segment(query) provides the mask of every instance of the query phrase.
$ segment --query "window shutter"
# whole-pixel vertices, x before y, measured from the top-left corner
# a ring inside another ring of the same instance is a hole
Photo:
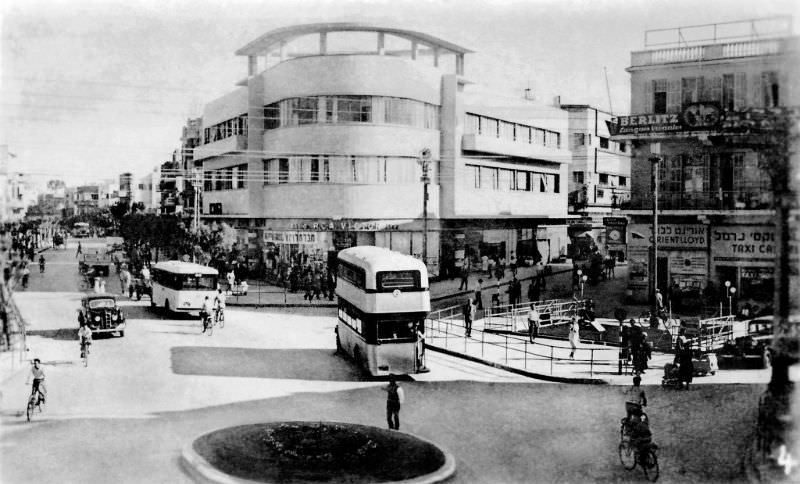
[[[735,74],[734,83],[734,109],[740,109],[746,106],[746,96],[747,88],[746,77],[746,73],[743,72]]]
[[[681,79],[676,79],[674,80],[668,80],[667,85],[667,112],[672,113],[676,112],[680,112],[681,108]]]
[[[654,89],[653,89],[655,81],[648,81],[644,83],[645,90],[644,95],[644,108],[643,113],[649,114],[653,112],[653,103]]]

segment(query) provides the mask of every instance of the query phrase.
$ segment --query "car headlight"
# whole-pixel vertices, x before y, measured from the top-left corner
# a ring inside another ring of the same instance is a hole
[[[98,322],[100,321],[100,317],[99,316],[95,316],[94,319],[94,321]]]

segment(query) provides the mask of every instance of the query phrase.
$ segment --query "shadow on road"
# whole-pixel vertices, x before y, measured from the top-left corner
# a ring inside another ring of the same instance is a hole
[[[41,330],[29,330],[26,332],[27,336],[36,336],[58,340],[77,340],[77,323],[75,328],[64,328]]]
[[[171,348],[172,371],[177,374],[213,376],[308,380],[315,381],[360,381],[364,379],[350,362],[327,349],[277,349],[225,348],[185,346]]]
[[[161,308],[154,308],[149,306],[128,306],[126,305],[122,307],[127,319],[158,320],[200,321],[196,313],[167,313]]]

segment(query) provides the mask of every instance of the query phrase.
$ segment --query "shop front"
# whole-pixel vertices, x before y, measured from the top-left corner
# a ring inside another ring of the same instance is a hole
[[[775,227],[770,225],[720,225],[711,227],[711,251],[712,255],[711,272],[714,278],[714,287],[722,302],[727,304],[729,295],[734,306],[737,301],[751,301],[763,305],[770,305],[774,294],[774,270],[776,250],[775,235]],[[734,288],[733,295],[730,289]]]
[[[684,301],[699,299],[708,282],[709,248],[708,226],[704,224],[676,223],[662,223],[658,225],[657,286],[664,294],[674,294],[673,299]],[[644,302],[649,301],[651,272],[653,265],[653,247],[652,224],[631,224],[628,228],[629,295],[635,300]]]

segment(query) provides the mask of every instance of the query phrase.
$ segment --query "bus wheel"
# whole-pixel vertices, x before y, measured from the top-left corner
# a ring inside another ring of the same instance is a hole
[[[338,333],[336,335],[336,347],[337,353],[342,353],[343,351]]]

